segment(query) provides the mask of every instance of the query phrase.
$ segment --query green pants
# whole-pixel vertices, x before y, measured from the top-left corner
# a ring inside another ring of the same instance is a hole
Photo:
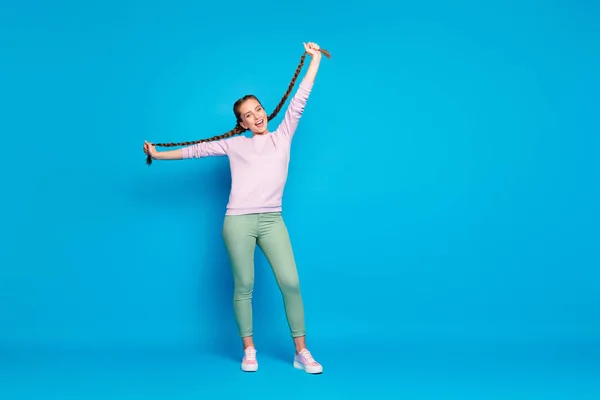
[[[286,316],[292,338],[305,335],[304,314],[303,304],[299,286],[299,280],[291,244],[287,229],[280,212],[267,213],[242,215],[226,215],[222,233],[232,269],[234,285],[233,308],[240,337],[253,336],[252,315],[252,297],[254,282],[254,256],[257,243],[273,270],[278,286],[282,294]]]

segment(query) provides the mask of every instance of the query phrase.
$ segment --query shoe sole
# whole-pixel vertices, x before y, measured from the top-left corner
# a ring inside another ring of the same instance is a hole
[[[246,365],[242,364],[241,369],[242,371],[247,372],[256,372],[258,369],[258,365]]]
[[[323,370],[322,366],[318,367],[307,367],[300,363],[296,361],[294,361],[293,366],[297,369],[305,371],[306,373],[313,374],[320,374],[324,371]]]

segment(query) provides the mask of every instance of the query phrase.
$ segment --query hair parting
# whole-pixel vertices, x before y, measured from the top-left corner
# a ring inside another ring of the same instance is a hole
[[[257,99],[252,95],[247,95],[237,101],[234,105],[234,110],[237,120],[236,126],[231,130],[223,134],[209,138],[186,142],[174,143],[161,143],[153,144],[154,146],[167,147],[171,147],[188,146],[200,143],[226,139],[247,131],[239,124],[240,120],[238,109],[242,102],[249,98]],[[301,57],[299,64],[292,78],[287,90],[274,110],[268,117],[268,121],[270,121],[277,116],[291,93],[299,75],[305,62],[307,52],[304,52]],[[331,54],[326,49],[320,49],[320,51],[327,59],[331,58]],[[152,165],[152,157],[148,154],[146,161],[148,165]]]

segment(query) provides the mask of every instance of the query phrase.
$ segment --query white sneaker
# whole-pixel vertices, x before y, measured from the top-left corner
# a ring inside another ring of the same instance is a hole
[[[256,372],[258,369],[258,363],[256,357],[256,351],[254,347],[250,346],[244,350],[245,355],[242,360],[241,369],[246,372]]]
[[[295,368],[303,370],[310,374],[319,374],[323,372],[323,367],[319,363],[315,361],[310,353],[307,349],[302,349],[299,353],[295,355],[294,362],[293,364]]]

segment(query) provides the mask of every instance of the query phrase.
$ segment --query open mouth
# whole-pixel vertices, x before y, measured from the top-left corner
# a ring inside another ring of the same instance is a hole
[[[261,119],[257,121],[255,125],[257,126],[255,127],[262,128],[260,127],[264,126],[264,119]]]

